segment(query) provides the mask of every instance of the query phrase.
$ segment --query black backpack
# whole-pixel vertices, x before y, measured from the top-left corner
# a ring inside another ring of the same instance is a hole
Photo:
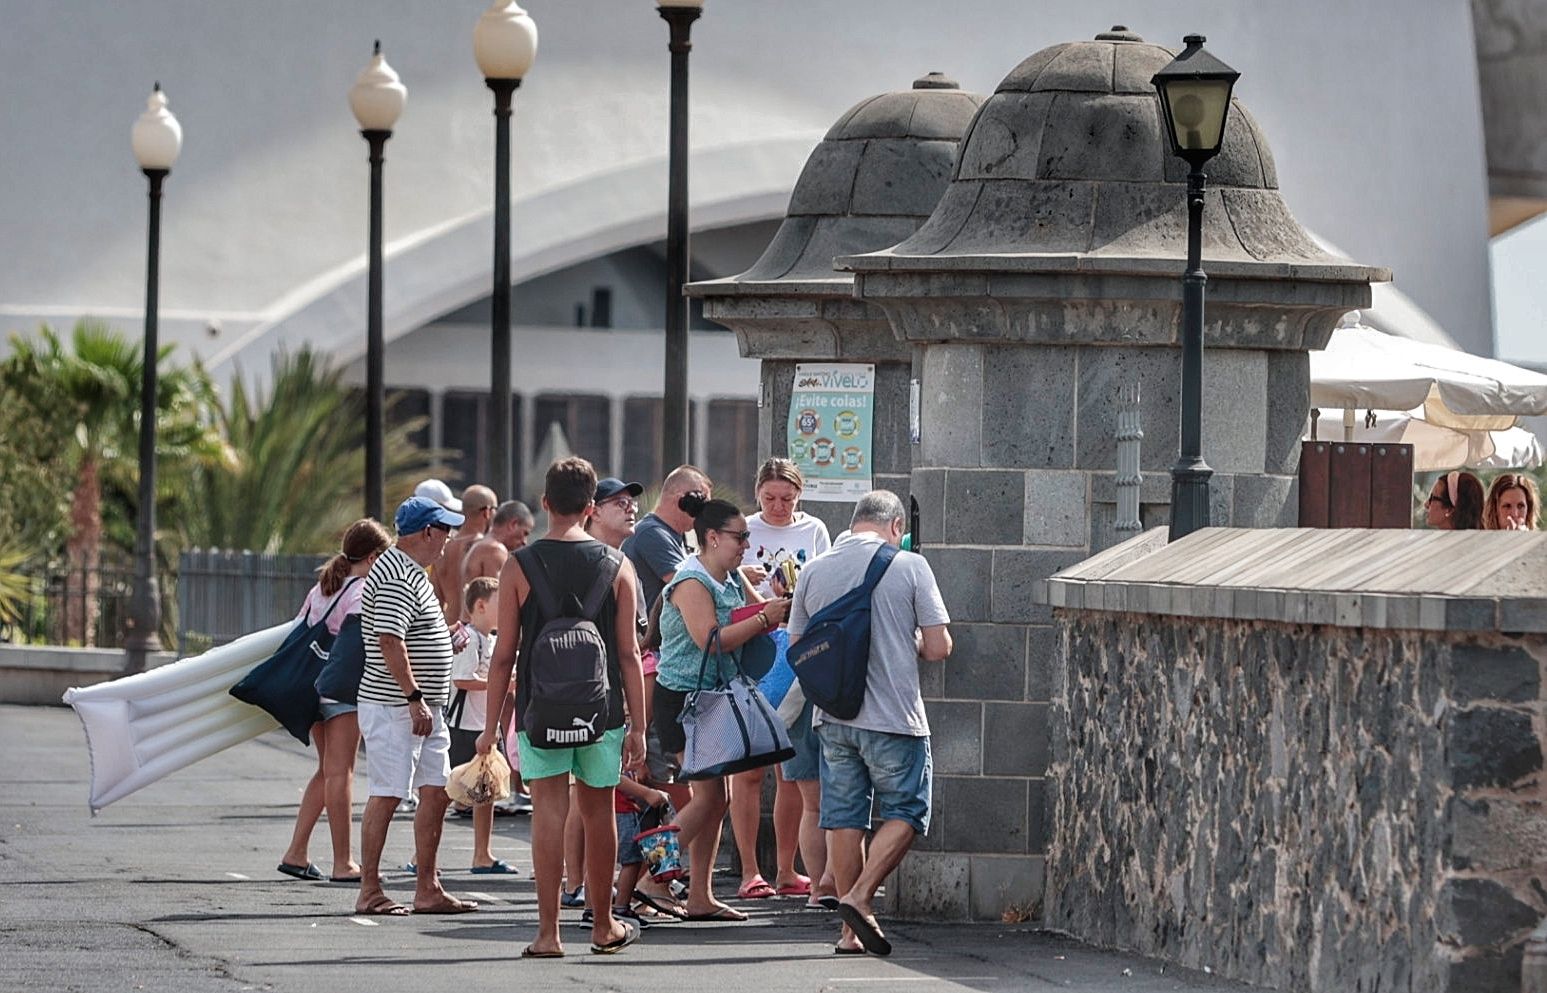
[[[533,747],[550,749],[580,747],[599,741],[605,733],[609,707],[608,648],[595,617],[621,568],[621,553],[609,548],[598,566],[598,573],[576,615],[571,609],[577,600],[571,595],[562,607],[542,561],[533,548],[523,548],[514,553],[530,585],[542,623],[523,661],[526,678],[526,707],[521,726]]]
[[[897,554],[898,548],[884,542],[872,556],[862,582],[811,616],[802,637],[789,649],[788,660],[807,699],[824,712],[842,720],[853,720],[864,704],[868,674],[872,596],[876,586]]]

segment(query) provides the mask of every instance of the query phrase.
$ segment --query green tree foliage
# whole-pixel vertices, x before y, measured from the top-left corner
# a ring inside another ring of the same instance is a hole
[[[179,516],[184,539],[188,546],[244,549],[284,553],[325,552],[334,549],[341,531],[363,513],[365,425],[362,398],[342,384],[341,373],[308,349],[274,356],[267,396],[253,395],[239,374],[232,379],[228,397],[217,413],[220,431],[237,455],[235,466],[203,466],[194,471],[188,490],[190,512]],[[409,436],[425,424],[422,418],[388,427],[385,438],[388,514],[397,499],[403,498],[430,467],[434,454],[417,448]]]
[[[139,413],[143,360],[140,346],[98,321],[82,320],[73,327],[68,345],[48,326],[41,327],[37,338],[11,336],[12,353],[0,368],[7,421],[3,459],[29,489],[12,513],[24,514],[38,543],[28,556],[66,565],[66,599],[86,606],[72,621],[65,638],[72,642],[89,642],[104,547],[120,549],[122,559],[132,550],[137,503]],[[178,491],[178,471],[195,462],[226,462],[228,452],[208,415],[211,392],[199,369],[168,365],[171,345],[159,349],[156,407],[158,464],[167,475],[158,488],[160,494]],[[63,533],[62,564],[57,535]]]

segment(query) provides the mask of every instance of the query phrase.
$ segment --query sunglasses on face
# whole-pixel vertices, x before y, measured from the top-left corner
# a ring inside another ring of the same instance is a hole
[[[714,531],[732,537],[739,543],[748,543],[751,536],[751,530],[734,531],[715,527]]]
[[[451,527],[442,523],[433,523],[427,526],[427,530],[436,531],[449,534],[451,530]]]

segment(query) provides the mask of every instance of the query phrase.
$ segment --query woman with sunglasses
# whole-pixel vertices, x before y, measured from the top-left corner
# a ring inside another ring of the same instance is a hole
[[[1425,502],[1426,522],[1429,527],[1444,530],[1464,530],[1483,529],[1484,491],[1479,479],[1469,472],[1451,471],[1437,479],[1433,489]]]
[[[686,561],[663,591],[660,621],[661,645],[653,707],[654,723],[664,749],[681,758],[687,744],[679,716],[690,691],[714,687],[734,675],[736,654],[742,645],[785,621],[790,601],[784,598],[772,599],[761,612],[732,624],[731,612],[755,595],[744,584],[738,568],[750,536],[744,516],[734,504],[690,492],[679,500],[679,509],[693,517],[699,553]],[[716,900],[710,889],[728,802],[727,782],[723,778],[693,781],[690,802],[679,812],[680,841],[690,847],[690,882],[685,909],[689,920],[744,921],[748,916]],[[704,652],[716,627],[723,655],[716,660],[716,671],[700,672]]]

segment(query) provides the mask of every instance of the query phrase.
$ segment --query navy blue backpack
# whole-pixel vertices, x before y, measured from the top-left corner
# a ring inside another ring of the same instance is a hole
[[[843,721],[855,718],[864,703],[870,647],[872,595],[877,584],[899,550],[884,542],[871,559],[862,583],[814,614],[801,637],[789,650],[788,659],[807,699],[824,712]]]

